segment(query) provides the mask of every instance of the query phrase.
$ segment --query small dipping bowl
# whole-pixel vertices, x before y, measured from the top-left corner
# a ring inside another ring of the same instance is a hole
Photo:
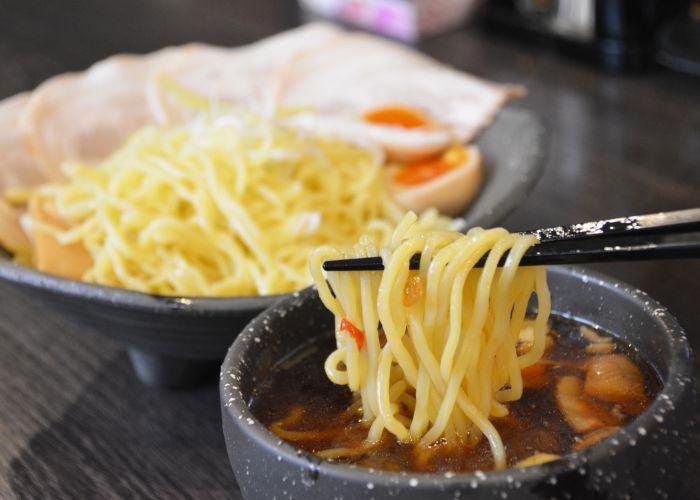
[[[229,351],[221,370],[220,391],[224,434],[230,462],[244,497],[251,499],[365,498],[384,499],[394,498],[422,500],[428,498],[513,499],[588,498],[673,498],[686,471],[693,410],[692,358],[688,342],[681,327],[666,309],[643,292],[609,277],[574,268],[556,267],[549,270],[548,277],[553,303],[553,313],[611,332],[620,342],[634,346],[653,368],[662,382],[662,389],[647,410],[614,435],[586,449],[566,455],[558,460],[532,467],[470,473],[426,473],[392,472],[327,461],[284,442],[259,422],[249,409],[249,403],[275,363],[313,336],[332,335],[333,318],[321,303],[314,288],[305,289],[279,302],[252,321],[238,337]]]

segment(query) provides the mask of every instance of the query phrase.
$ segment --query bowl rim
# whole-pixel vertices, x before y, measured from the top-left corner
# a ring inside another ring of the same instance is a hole
[[[236,339],[229,350],[222,366],[220,376],[220,403],[225,416],[258,446],[275,455],[281,460],[303,469],[310,468],[332,479],[385,485],[396,488],[432,489],[436,486],[444,487],[469,485],[473,488],[482,487],[497,487],[516,482],[524,483],[548,477],[555,484],[559,474],[575,471],[585,474],[590,464],[609,456],[611,446],[634,446],[637,439],[661,424],[654,418],[669,410],[673,411],[677,402],[681,400],[687,390],[692,390],[692,353],[684,330],[668,309],[644,292],[624,282],[595,271],[571,266],[548,267],[548,273],[568,275],[582,282],[606,288],[627,297],[644,310],[670,336],[669,368],[667,380],[648,408],[613,435],[587,448],[565,455],[559,459],[532,467],[477,471],[465,473],[451,472],[436,473],[394,472],[363,467],[351,464],[334,463],[297,448],[272,433],[253,415],[238,388],[228,378],[235,366],[246,362],[248,347],[251,337],[267,334],[262,327],[268,316],[291,300],[306,300],[316,294],[315,285],[292,294],[294,298],[284,300],[269,308],[250,322]]]
[[[44,272],[12,261],[0,256],[0,279],[12,284],[55,293],[89,302],[171,314],[197,312],[228,314],[235,311],[261,310],[288,296],[290,293],[276,294],[220,297],[152,294],[119,287],[104,285],[66,278]]]

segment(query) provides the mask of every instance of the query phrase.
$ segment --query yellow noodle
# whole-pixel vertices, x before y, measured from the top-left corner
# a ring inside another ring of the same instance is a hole
[[[385,429],[400,441],[413,442],[422,450],[440,439],[450,444],[467,443],[475,445],[482,435],[488,440],[496,468],[504,468],[506,464],[505,450],[499,434],[490,419],[507,415],[507,402],[519,399],[522,394],[521,369],[538,361],[543,354],[550,301],[544,268],[520,268],[519,263],[524,253],[538,241],[535,237],[508,233],[503,229],[472,229],[466,234],[431,230],[425,220],[409,213],[397,226],[385,248],[369,247],[367,240],[344,251],[329,247],[320,248],[311,255],[310,268],[322,301],[335,316],[337,349],[327,357],[326,372],[334,383],[349,386],[362,400],[365,421],[372,422],[367,442],[376,443]],[[382,255],[385,271],[323,273],[321,267],[323,260],[378,255]],[[533,294],[537,297],[537,314],[532,324],[533,336],[532,349],[518,357],[518,336],[524,322],[528,303]],[[420,269],[415,273],[420,279],[422,294],[408,306],[404,301],[410,259],[417,252],[421,253]],[[355,339],[338,327],[345,318],[365,333],[365,343],[359,350]],[[378,326],[380,322],[387,344],[379,348]],[[487,260],[482,269],[474,267],[485,255]],[[338,375],[341,363],[349,377]],[[499,262],[505,254],[505,264],[499,268]]]
[[[335,436],[339,430],[334,428],[322,430],[297,431],[284,429],[279,423],[274,423],[270,425],[270,430],[278,436],[289,441],[299,441],[320,440],[329,438]]]
[[[369,444],[363,444],[365,445],[349,448],[351,447],[332,448],[319,451],[316,454],[324,458],[331,459],[347,458],[361,456],[372,450],[376,444],[375,445]]]
[[[282,119],[232,111],[224,116],[205,115],[175,128],[146,127],[133,135],[119,150],[97,165],[64,164],[65,183],[40,186],[33,194],[54,208],[70,229],[26,217],[28,232],[49,234],[63,244],[81,243],[92,257],[92,265],[81,278],[86,281],[160,294],[224,296],[284,293],[309,286],[308,258],[313,249],[325,244],[348,245],[367,235],[360,249],[376,252],[378,247],[390,243],[392,228],[401,221],[402,209],[391,201],[385,185],[382,155],[373,147],[303,133],[288,126]],[[374,342],[370,359],[348,344],[345,352],[351,366],[369,362],[366,370],[349,369],[346,374],[353,391],[363,385],[366,371],[376,371],[377,346]],[[424,227],[445,228],[452,222],[431,209],[423,216]],[[368,308],[358,303],[346,304],[353,319],[360,323]],[[344,277],[356,288],[364,278],[366,289],[377,287],[377,278]],[[376,404],[367,407],[377,410]]]

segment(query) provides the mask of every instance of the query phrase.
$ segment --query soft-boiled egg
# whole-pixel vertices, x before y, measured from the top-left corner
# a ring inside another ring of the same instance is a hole
[[[482,159],[479,149],[475,145],[465,146],[456,144],[448,132],[438,127],[432,130],[430,122],[419,113],[405,107],[374,109],[360,118],[326,115],[314,113],[298,113],[287,118],[286,123],[302,131],[333,136],[359,144],[377,151],[377,161],[387,164],[387,182],[391,196],[404,207],[419,213],[430,207],[436,207],[440,212],[450,215],[460,214],[471,201],[479,189],[482,182]]]
[[[361,115],[357,116],[322,114],[314,112],[305,112],[294,114],[285,119],[286,123],[305,132],[336,137],[360,144],[370,144],[378,146],[389,160],[403,162],[412,162],[431,157],[444,150],[454,142],[449,130],[436,124],[427,122],[423,125],[404,126],[397,124],[378,123],[374,114],[386,113],[382,107],[376,111],[370,111],[369,115]],[[408,114],[403,117],[395,117],[412,124],[417,122],[415,118],[410,118]],[[388,114],[382,119],[388,119]],[[371,116],[371,120],[366,117]]]
[[[370,137],[383,147],[389,159],[405,162],[413,162],[433,156],[444,149],[455,141],[448,127],[433,120],[420,110],[404,105],[386,105],[364,111],[362,118],[367,125]]]
[[[393,198],[406,208],[419,213],[430,207],[436,207],[440,212],[450,215],[459,215],[472,200],[481,186],[483,175],[482,158],[478,147],[471,145],[466,147],[460,146],[451,147],[440,155],[434,158],[392,167],[387,170],[389,190]]]
[[[408,129],[421,128],[425,128],[431,124],[430,119],[418,110],[400,105],[393,105],[372,109],[364,113],[363,117],[365,121],[379,125],[400,127]]]

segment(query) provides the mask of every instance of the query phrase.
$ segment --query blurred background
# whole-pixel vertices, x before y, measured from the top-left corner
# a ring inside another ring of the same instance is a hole
[[[107,56],[121,52],[145,53],[165,46],[195,41],[231,46],[249,43],[319,16],[377,32],[411,44],[440,61],[489,80],[525,84],[529,93],[513,105],[533,111],[544,119],[552,137],[545,174],[524,204],[502,222],[505,227],[514,230],[700,206],[700,3],[686,0],[414,0],[300,0],[154,0],[90,1],[0,0],[0,98],[30,89],[57,73],[82,69]],[[77,490],[102,497],[147,496],[169,498],[193,496],[235,497],[236,488],[227,463],[221,436],[216,388],[211,387],[174,395],[137,386],[125,354],[112,343],[83,336],[72,326],[49,314],[42,316],[42,327],[25,333],[25,317],[34,305],[17,298],[0,308],[0,325],[5,345],[0,351],[0,399],[6,401],[0,417],[0,494],[22,491],[27,497],[72,498]],[[695,351],[700,353],[700,261],[684,261],[590,266],[637,286],[667,306],[685,327]],[[18,394],[52,393],[52,402],[37,402],[29,410]],[[41,375],[57,360],[68,370],[56,375]],[[689,477],[688,491],[697,491],[698,478]],[[114,447],[102,440],[106,432]],[[696,357],[696,387],[700,366]]]
[[[54,2],[1,0],[0,24],[3,35],[3,89],[6,93],[30,88],[55,72],[82,68],[118,50],[138,53],[190,41],[202,41],[225,45],[239,45],[296,25],[312,17],[320,17],[372,31],[410,43],[424,43],[428,52],[444,34],[452,32],[449,39],[465,41],[453,65],[469,63],[468,54],[476,49],[465,37],[471,32],[488,33],[523,50],[523,57],[540,50],[611,71],[656,71],[660,65],[692,74],[700,74],[700,3],[695,0],[327,0],[272,1],[174,0],[128,0],[120,2],[65,0]]]

